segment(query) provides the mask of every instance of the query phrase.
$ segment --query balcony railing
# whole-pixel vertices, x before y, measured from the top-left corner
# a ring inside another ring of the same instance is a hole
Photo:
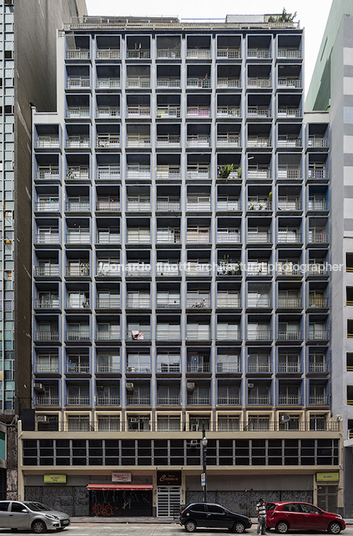
[[[89,231],[88,233],[70,233],[66,234],[65,242],[72,245],[74,244],[78,245],[83,244],[90,244],[91,240]]]
[[[188,118],[197,117],[201,117],[206,118],[211,116],[211,108],[208,106],[188,106],[187,109],[187,116]]]
[[[237,406],[241,405],[241,397],[239,396],[218,396],[217,401],[217,405],[226,406]]]
[[[329,396],[327,395],[310,395],[309,398],[309,404],[312,405],[318,406],[329,405]]]
[[[97,78],[96,83],[96,89],[116,89],[120,88],[120,79],[118,78]]]
[[[329,235],[327,232],[319,231],[313,231],[309,230],[309,238],[308,242],[311,243],[328,243],[329,241]]]
[[[283,148],[301,148],[302,146],[302,139],[303,138],[286,135],[278,135],[278,147]]]
[[[283,165],[279,165],[277,174],[279,179],[302,179],[302,168],[300,167]]]
[[[295,118],[301,117],[302,113],[301,108],[291,107],[279,107],[278,110],[278,117]]]
[[[211,169],[209,165],[203,165],[200,164],[196,165],[192,165],[194,166],[189,165],[187,168],[187,178],[190,179],[210,179],[211,177]]]
[[[54,362],[55,363],[41,363],[39,362],[34,364],[33,369],[34,373],[37,374],[58,374],[59,372],[59,364]]]
[[[104,166],[98,166],[97,171],[97,180],[107,181],[114,180],[118,180],[120,177],[120,166],[112,165],[108,165]]]
[[[279,297],[278,300],[278,307],[281,308],[286,308],[290,309],[295,308],[302,308],[302,298],[300,297]]]
[[[163,106],[161,105],[157,105],[157,118],[167,118],[165,119],[174,118],[180,118],[180,106],[176,105],[167,105]]]
[[[135,49],[129,50],[129,48],[126,52],[126,55],[127,59],[148,59],[151,57],[150,54],[150,48],[146,49],[138,48],[140,49]]]
[[[271,114],[271,109],[270,107],[260,106],[249,106],[247,111],[248,117],[269,118],[271,117],[272,113]]]
[[[188,48],[187,51],[187,58],[190,59],[210,59],[211,57],[211,50],[209,49],[204,49],[198,48],[192,49],[194,48]]]
[[[68,77],[66,81],[66,89],[75,89],[73,90],[80,89],[86,89],[90,88],[90,78],[84,77]]]
[[[328,148],[329,146],[329,142],[328,138],[322,136],[310,135],[308,141],[308,147],[321,148]]]
[[[166,341],[170,340],[177,341],[181,339],[181,332],[180,327],[179,325],[175,326],[166,326],[162,325],[162,326],[157,324],[157,337],[156,335],[157,340],[162,341],[160,340]]]
[[[75,119],[80,118],[82,119],[91,117],[90,116],[90,111],[89,107],[68,107],[66,111],[66,118],[69,119]]]
[[[67,149],[83,149],[90,148],[90,141],[89,137],[83,136],[71,136],[66,139],[66,143],[65,145]]]
[[[217,146],[220,147],[241,147],[241,140],[240,135],[228,133],[226,134],[218,134],[217,137]]]
[[[67,201],[65,205],[65,210],[68,212],[89,212],[90,210],[90,205],[89,201],[79,202]]]
[[[41,233],[37,233],[35,236],[35,240],[36,244],[59,244],[60,242],[59,232],[52,232],[47,234]]]
[[[187,276],[198,276],[200,277],[207,276],[211,275],[211,271],[210,264],[208,263],[188,262],[186,267],[187,269]]]
[[[36,341],[58,341],[59,339],[59,332],[57,331],[51,330],[53,331],[35,331],[34,336]]]
[[[181,404],[180,395],[178,396],[158,396],[157,394],[157,405],[160,406],[180,406]]]
[[[35,266],[34,269],[34,276],[37,277],[55,277],[59,276],[60,273],[59,268],[59,264],[49,264],[51,265],[43,266]]]
[[[100,374],[116,374],[120,373],[120,365],[118,364],[113,364],[99,363],[98,361],[97,366],[97,373]]]
[[[264,296],[260,298],[255,298],[250,295],[248,296],[248,300],[247,307],[250,308],[267,308],[271,307],[271,297],[269,296]]]
[[[241,371],[240,364],[238,363],[234,363],[222,362],[220,360],[217,364],[217,373],[240,373]]]
[[[55,149],[60,147],[59,138],[59,136],[41,136],[36,139],[36,143],[35,144],[36,148],[44,149],[48,148],[49,149],[55,148]]]
[[[218,58],[237,59],[241,57],[241,52],[240,48],[234,47],[220,47],[218,48],[217,49],[217,56]]]
[[[98,329],[96,333],[96,340],[101,342],[106,341],[116,341],[120,339],[120,330],[119,326],[114,326],[114,329],[112,329],[108,331],[100,330]]]
[[[187,399],[187,405],[210,405],[210,396],[200,396],[194,395],[192,396],[188,396]]]
[[[271,403],[271,396],[269,395],[261,395],[257,396],[249,396],[248,399],[248,405],[270,405]]]
[[[130,296],[128,295],[126,304],[126,308],[137,309],[147,309],[151,307],[151,300],[149,295],[138,295]]]
[[[98,231],[97,235],[96,236],[96,243],[101,245],[102,244],[120,244],[120,235],[119,233],[115,233],[103,231]]]
[[[106,135],[101,135],[97,136],[96,145],[97,148],[113,148],[111,149],[118,148],[120,145],[120,136],[118,135],[104,134]]]
[[[248,179],[271,179],[271,169],[266,167],[267,168],[256,166],[248,166],[248,171],[247,173]]]
[[[293,49],[279,48],[278,51],[277,57],[280,59],[284,58],[287,59],[301,59],[302,57],[302,53],[300,49]]]
[[[248,363],[248,373],[271,373],[271,364],[269,363]]]
[[[200,232],[191,230],[187,230],[187,243],[204,244],[209,244],[210,242],[210,230],[208,229]]]
[[[126,82],[126,87],[129,88],[149,88],[150,86],[150,77],[148,76],[141,76],[129,77],[128,75]]]
[[[249,48],[247,52],[247,57],[250,58],[263,59],[267,59],[271,58],[271,50],[269,49],[255,48]]]
[[[176,199],[175,201],[171,200],[167,201],[168,200],[159,200],[157,197],[157,205],[156,210],[162,212],[176,212],[181,210],[181,207],[180,200]]]
[[[156,178],[159,179],[165,179],[176,180],[181,179],[181,169],[179,165],[157,165],[156,174]]]
[[[120,397],[118,396],[97,396],[96,401],[97,406],[120,406]]]
[[[296,362],[298,363],[279,363],[278,366],[278,372],[281,373],[302,373],[302,366],[300,362]]]
[[[179,277],[181,276],[181,272],[180,268],[179,263],[170,263],[167,261],[161,261],[157,263],[156,274],[158,276],[175,277]]]
[[[86,406],[90,404],[90,400],[89,396],[72,396],[68,395],[67,397],[66,395],[66,401],[65,405],[70,406]]]
[[[302,405],[303,403],[302,396],[300,395],[279,395],[278,400],[278,404],[281,405],[291,406],[292,405]]]
[[[270,137],[253,136],[249,136],[247,141],[247,145],[248,147],[257,148],[266,148],[271,147],[272,142]]]
[[[109,106],[98,106],[96,109],[96,117],[97,119],[101,119],[118,118],[120,115],[120,109],[119,107]]]
[[[68,341],[89,341],[90,339],[90,335],[88,331],[78,331],[70,330],[65,332],[65,339]]]
[[[180,78],[177,77],[173,78],[168,78],[158,77],[157,80],[157,88],[180,88],[181,84]]]
[[[278,200],[278,210],[283,211],[298,211],[302,210],[302,204],[300,199],[296,198],[292,200],[288,200],[287,198],[283,198],[279,197]]]
[[[157,303],[156,307],[158,308],[167,309],[179,308],[181,307],[181,303],[180,296],[174,296],[169,299],[164,298],[164,296],[160,297],[157,293]]]
[[[87,166],[71,166],[67,169],[66,174],[66,180],[89,180],[89,167]]]
[[[180,363],[157,363],[157,373],[169,373],[171,374],[180,373],[181,370]]]
[[[57,396],[36,396],[35,399],[35,405],[38,406],[58,406],[59,404],[59,397]]]
[[[278,340],[302,340],[303,338],[303,332],[300,330],[293,331],[295,330],[291,331],[278,331]]]
[[[180,59],[181,55],[180,54],[180,47],[178,46],[179,47],[167,48],[157,48],[157,58],[160,59]]]
[[[38,166],[36,173],[36,179],[39,180],[48,180],[52,181],[59,180],[60,177],[59,172],[59,166],[53,165],[50,165],[46,166]]]
[[[272,82],[271,78],[263,78],[251,77],[253,78],[248,78],[248,87],[255,88],[269,88],[272,86]]]
[[[272,331],[270,330],[259,330],[255,331],[251,330],[248,330],[248,335],[247,333],[248,340],[252,341],[257,340],[271,340],[272,338]]]
[[[278,78],[278,87],[282,87],[299,89],[302,88],[302,80],[299,78],[293,78],[287,77],[289,78]]]
[[[301,243],[302,241],[302,234],[298,232],[289,232],[287,233],[279,229],[277,239],[278,243]]]
[[[323,362],[319,362],[317,363],[309,363],[309,372],[312,373],[325,373],[329,372],[329,368],[328,363]]]
[[[271,243],[272,239],[272,234],[268,232],[248,232],[248,243]]]
[[[96,50],[96,59],[120,59],[120,49],[116,48],[101,48]]]
[[[229,105],[227,106],[217,106],[217,117],[220,118],[218,117],[224,118],[229,117],[233,118],[236,117],[240,118],[241,116],[241,108],[235,106]]]
[[[317,296],[310,296],[310,293],[309,295],[309,307],[312,308],[328,308],[329,304],[329,299],[325,297]]]
[[[210,89],[211,87],[211,80],[207,78],[187,78],[187,87],[190,88],[197,88]]]
[[[262,262],[258,264],[248,264],[247,271],[247,275],[250,276],[262,276],[271,275],[271,270],[268,264],[269,263]]]
[[[317,211],[328,211],[329,209],[329,202],[324,199],[311,199],[309,198],[308,210]]]
[[[188,198],[187,201],[187,211],[196,211],[194,212],[203,211],[210,211],[211,209],[211,200],[208,198],[203,199],[205,200],[199,201],[197,197],[196,199]]]
[[[176,135],[172,134],[168,134],[166,135],[157,135],[156,144],[157,147],[160,148],[164,147],[169,148],[175,147],[179,148],[181,145],[181,140],[180,135],[176,134]]]
[[[309,340],[329,340],[330,336],[330,331],[328,330],[323,329],[317,330],[313,330],[309,328],[309,332],[308,337]]]
[[[218,76],[217,81],[217,88],[241,88],[241,80],[238,78],[219,78]]]
[[[150,115],[150,106],[148,105],[128,105],[127,108],[127,116],[128,118],[137,117],[149,117]]]
[[[120,307],[120,296],[118,295],[112,295],[108,297],[102,297],[98,296],[96,303],[96,308],[99,309],[116,309]]]
[[[206,135],[196,135],[194,136],[188,136],[187,139],[187,147],[191,148],[192,147],[210,147],[211,145],[211,140],[210,136]]]
[[[69,362],[66,366],[66,373],[88,374],[90,371],[89,363],[80,363]]]
[[[83,49],[77,48],[75,49],[67,49],[66,52],[66,59],[89,59],[90,57],[90,53],[89,49]]]
[[[233,231],[229,230],[227,231],[217,231],[216,240],[217,243],[240,243],[240,234],[239,230],[235,230]]]
[[[69,265],[65,267],[65,275],[69,277],[86,277],[90,275],[89,263],[82,263],[78,266],[76,262],[71,265],[70,263]]]
[[[59,210],[59,200],[51,200],[53,201],[47,200],[39,200],[41,201],[35,203],[35,210],[39,212],[58,212]]]
[[[128,329],[127,333],[126,338],[129,341],[136,341],[151,340],[151,335],[150,326],[148,325],[142,325],[133,330],[129,329]]]
[[[128,396],[127,399],[127,405],[146,406],[147,406],[151,405],[150,396]]]
[[[128,164],[127,167],[126,174],[126,178],[129,179],[139,180],[144,179],[150,179],[151,177],[150,165],[138,164]]]
[[[196,329],[188,325],[187,328],[187,340],[192,341],[201,341],[210,340],[210,331],[209,326],[205,329],[199,331],[196,327]]]
[[[118,212],[120,208],[120,204],[118,200],[114,200],[106,201],[98,200],[96,203],[96,211],[103,212]]]
[[[149,147],[151,143],[151,140],[149,135],[129,135],[128,133],[126,140],[126,147],[133,148],[142,148]]]
[[[233,198],[226,199],[218,198],[216,207],[217,211],[226,211],[224,212],[233,211],[239,211],[241,210],[241,206],[240,199],[236,198],[232,199]]]
[[[309,164],[308,174],[308,178],[311,179],[328,179],[329,177],[329,170],[323,165],[315,165]]]
[[[34,307],[38,309],[48,309],[59,308],[59,297],[53,298],[55,297],[51,298],[47,298],[43,299],[44,298],[35,299],[34,302]]]

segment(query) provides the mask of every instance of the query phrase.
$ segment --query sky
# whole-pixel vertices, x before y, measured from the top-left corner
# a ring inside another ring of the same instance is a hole
[[[250,0],[243,2],[238,2],[234,0],[205,0],[201,1],[179,0],[175,2],[169,2],[165,0],[131,0],[126,8],[125,3],[118,0],[86,0],[88,14],[94,16],[101,15],[138,16],[174,16],[182,19],[197,18],[195,19],[219,18],[224,19],[227,14],[262,14],[281,13],[284,7],[288,13],[298,13],[294,21],[299,22],[301,28],[305,28],[305,91],[307,92],[316,60],[332,1],[326,0]]]

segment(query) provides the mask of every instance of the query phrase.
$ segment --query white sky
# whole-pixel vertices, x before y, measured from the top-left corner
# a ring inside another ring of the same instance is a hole
[[[176,16],[180,18],[220,18],[224,19],[227,14],[248,14],[281,13],[284,7],[288,13],[298,12],[295,21],[300,21],[300,27],[305,29],[305,90],[308,90],[312,73],[331,5],[331,0],[247,0],[243,2],[237,2],[233,0],[205,0],[201,1],[179,0],[175,2],[169,2],[165,0],[134,0],[129,2],[128,7],[118,0],[85,0],[89,15],[149,16]]]

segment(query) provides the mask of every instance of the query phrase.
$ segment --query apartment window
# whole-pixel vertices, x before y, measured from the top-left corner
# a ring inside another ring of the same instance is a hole
[[[260,417],[258,416],[249,416],[248,423],[248,430],[253,431],[268,431],[270,428],[270,418],[267,416]]]
[[[121,417],[117,416],[103,415],[105,416],[98,416],[98,420],[97,423],[98,427],[98,431],[120,431],[120,418]]]
[[[68,431],[89,431],[90,429],[90,420],[88,415],[86,416],[79,415],[76,415],[72,416],[68,416],[68,420],[67,423],[68,427]]]
[[[316,414],[312,414],[311,416],[310,414],[310,430],[313,431],[322,431],[326,430],[326,415],[320,414],[314,415]]]
[[[180,431],[180,425],[181,423],[180,416],[175,416],[168,415],[164,416],[158,416],[157,421],[157,430],[160,431]]]
[[[346,356],[346,363],[347,371],[353,371],[353,353],[347,353]]]

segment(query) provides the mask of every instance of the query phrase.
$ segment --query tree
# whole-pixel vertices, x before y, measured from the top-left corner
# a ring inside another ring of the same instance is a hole
[[[295,14],[289,13],[288,14],[285,8],[283,8],[282,14],[278,16],[274,16],[272,15],[268,18],[268,22],[293,22],[294,18],[297,16],[297,12],[293,13]]]

